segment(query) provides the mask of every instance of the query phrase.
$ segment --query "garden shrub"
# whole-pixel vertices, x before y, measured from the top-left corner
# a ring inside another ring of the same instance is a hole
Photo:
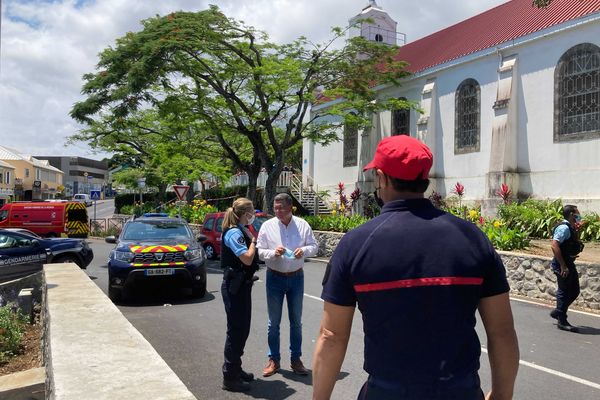
[[[324,215],[308,216],[304,218],[309,224],[313,230],[339,232],[344,233],[366,222],[368,219],[359,215],[345,216],[347,215]]]
[[[600,241],[600,217],[597,213],[593,212],[592,213],[588,213],[582,216],[581,226],[580,231],[580,239],[586,241]]]
[[[562,220],[562,200],[558,199],[553,201],[529,199],[521,203],[514,202],[509,204],[503,204],[498,207],[498,215],[508,228],[523,232],[528,236],[535,238],[550,238],[553,227]]]
[[[7,305],[7,306],[0,307],[0,365],[6,363],[11,358],[19,353],[22,337],[27,321],[25,316],[18,311],[13,311],[12,307]]]
[[[206,213],[216,212],[219,210],[213,206],[209,204],[204,200],[194,199],[192,204],[188,204],[184,206],[178,207],[174,205],[170,205],[165,208],[165,210],[169,215],[173,217],[177,215],[181,212],[180,216],[190,223],[195,224],[203,224]]]

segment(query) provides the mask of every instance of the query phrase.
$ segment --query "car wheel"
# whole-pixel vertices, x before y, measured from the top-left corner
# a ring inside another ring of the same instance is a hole
[[[108,296],[110,300],[114,303],[119,303],[122,299],[122,289],[112,287],[109,283],[108,292]]]
[[[80,267],[81,269],[80,260],[74,255],[64,255],[57,257],[54,261],[53,259],[53,263],[74,263]]]
[[[210,244],[206,244],[204,247],[206,254],[207,258],[212,260],[215,259],[216,259],[216,252],[214,247]]]
[[[192,287],[192,296],[196,298],[202,298],[205,296],[206,292],[206,281],[205,283],[199,286],[196,286]]]

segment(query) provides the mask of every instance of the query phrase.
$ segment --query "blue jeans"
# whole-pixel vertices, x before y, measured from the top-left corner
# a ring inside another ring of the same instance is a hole
[[[290,323],[290,345],[291,359],[296,360],[301,357],[302,333],[302,321],[301,323],[303,301],[304,283],[303,271],[300,271],[296,274],[289,277],[278,275],[268,268],[266,276],[266,290],[269,322],[268,323],[268,334],[269,358],[279,362],[281,358],[280,349],[280,326],[284,296],[287,300],[288,312]]]

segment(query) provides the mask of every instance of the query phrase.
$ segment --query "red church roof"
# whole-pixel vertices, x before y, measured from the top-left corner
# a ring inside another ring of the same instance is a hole
[[[542,9],[532,6],[532,0],[513,0],[466,20],[401,47],[399,51],[399,59],[409,62],[408,70],[412,72],[418,72],[473,53],[502,44],[507,42],[565,22],[577,19],[600,11],[600,0],[554,0],[549,7]]]

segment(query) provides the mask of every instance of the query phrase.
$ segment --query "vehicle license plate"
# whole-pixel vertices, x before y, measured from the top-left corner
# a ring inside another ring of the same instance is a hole
[[[155,268],[151,269],[147,269],[145,270],[145,274],[146,276],[165,275],[173,275],[174,273],[174,269],[172,268]]]

